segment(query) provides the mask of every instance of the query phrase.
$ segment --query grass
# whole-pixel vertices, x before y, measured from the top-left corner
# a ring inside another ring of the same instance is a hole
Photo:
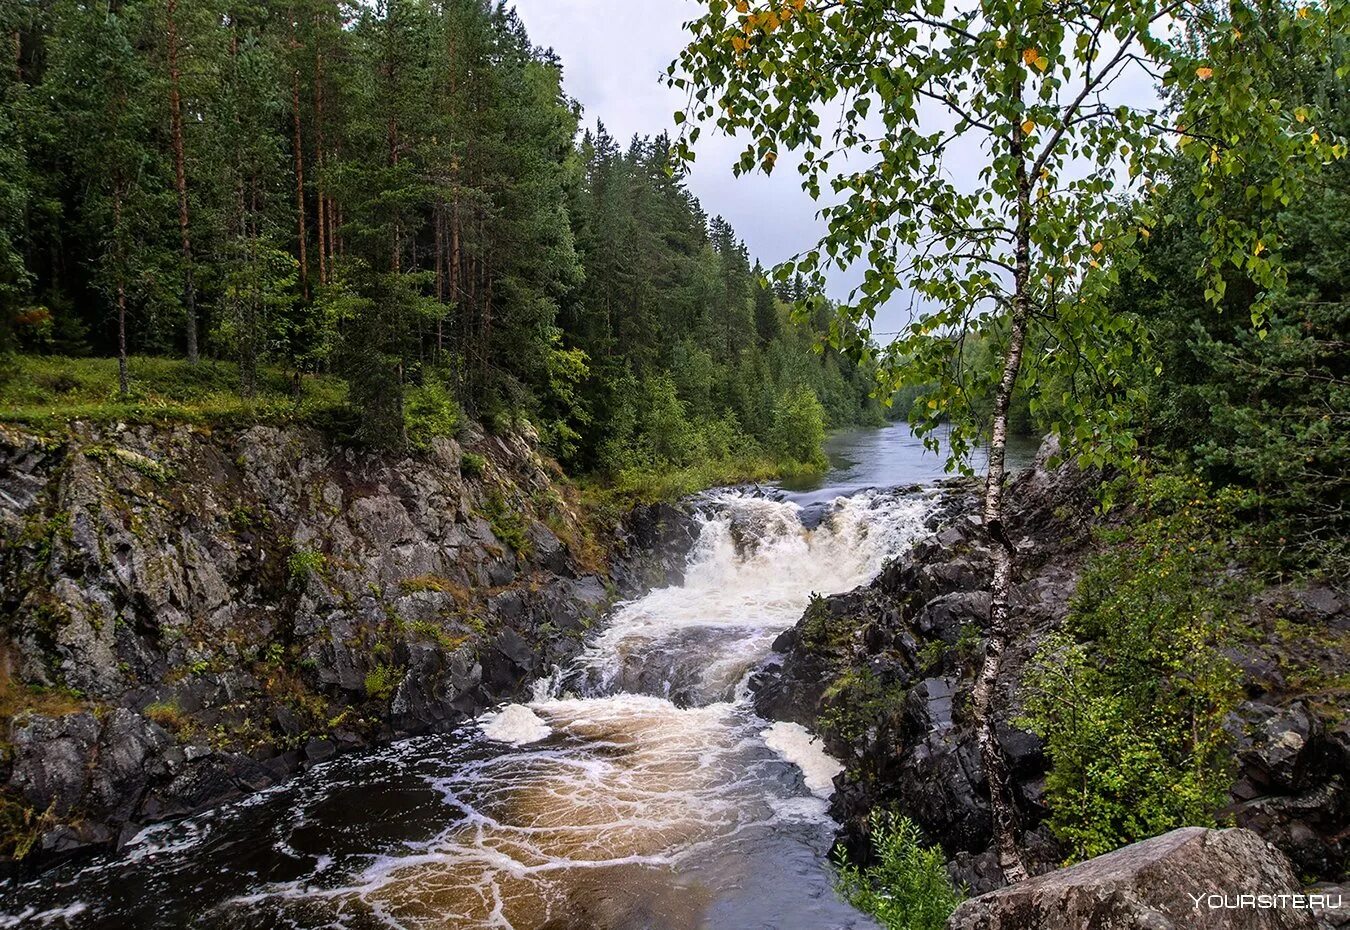
[[[713,487],[801,478],[821,474],[820,466],[775,460],[767,457],[751,457],[714,460],[682,467],[646,468],[626,469],[609,479],[593,478],[582,482],[583,503],[592,509],[622,513],[636,504],[674,501]]]
[[[142,712],[146,718],[173,732],[182,732],[188,729],[191,721],[188,716],[175,700],[165,700],[155,702],[147,706]]]
[[[178,359],[136,356],[129,358],[130,394],[125,399],[119,395],[117,361],[111,358],[74,358],[54,356],[12,355],[0,359],[0,421],[48,429],[73,420],[100,422],[152,423],[171,422],[210,426],[248,425],[253,423],[330,422],[345,411],[346,385],[342,380],[328,376],[302,375],[297,397],[292,370],[270,367],[260,370],[257,394],[249,400],[239,396],[239,371],[234,363],[204,360],[194,367]]]
[[[0,639],[0,755],[5,751],[4,741],[8,736],[12,719],[22,712],[32,712],[49,716],[62,716],[87,709],[91,704],[75,692],[61,687],[43,688],[31,686],[14,677],[11,672],[12,662],[7,645]]]

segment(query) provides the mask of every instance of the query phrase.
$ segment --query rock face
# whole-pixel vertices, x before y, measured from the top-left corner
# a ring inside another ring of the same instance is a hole
[[[856,859],[870,854],[866,837],[868,813],[880,805],[903,811],[948,852],[953,878],[978,892],[999,886],[1001,878],[990,842],[992,828],[986,788],[969,707],[969,691],[988,614],[989,545],[981,525],[973,487],[953,485],[935,518],[932,535],[890,563],[871,585],[814,602],[801,622],[774,644],[783,659],[766,667],[753,683],[757,710],[766,717],[798,721],[820,732],[829,751],[846,764],[846,772],[837,779],[832,814],[844,827],[843,839]],[[1044,467],[1054,450],[1047,447],[1034,468],[1011,484],[1008,529],[1019,548],[1019,574],[1014,592],[1015,621],[1025,633],[1004,660],[995,706],[1004,748],[1008,754],[1029,857],[1043,871],[1062,857],[1041,823],[1046,813],[1040,800],[1046,764],[1039,739],[1011,725],[1021,709],[1015,697],[1021,672],[1042,636],[1062,622],[1088,540],[1093,500],[1087,477],[1070,469]]]
[[[1251,831],[1240,829],[1212,830],[1185,827],[1113,852],[964,902],[948,921],[948,930],[1313,930],[1317,925],[1309,897],[1304,895],[1286,857]]]
[[[800,622],[775,642],[777,656],[752,682],[756,707],[765,718],[797,721],[816,731],[847,770],[837,778],[832,810],[854,861],[867,860],[867,816],[877,806],[902,811],[947,852],[950,876],[977,894],[1002,886],[1003,880],[990,844],[992,830],[987,791],[969,705],[987,622],[990,555],[973,488],[952,485],[926,539],[891,562],[871,585],[813,602]],[[1324,587],[1269,589],[1243,611],[1257,637],[1234,652],[1250,699],[1240,707],[1237,780],[1227,815],[1274,843],[1292,859],[1300,874],[1338,880],[1350,853],[1350,728],[1339,708],[1350,669],[1350,618],[1341,599]],[[1091,477],[1069,466],[1047,467],[1054,447],[1046,447],[1035,466],[1009,484],[1007,527],[1018,551],[1013,601],[1014,645],[1004,657],[994,703],[997,731],[1008,761],[1025,856],[1034,873],[1052,870],[1065,856],[1044,824],[1046,758],[1039,738],[1018,728],[1023,670],[1045,636],[1063,623],[1097,520]]]
[[[500,700],[519,696],[529,680],[568,660],[619,589],[635,590],[679,561],[690,537],[688,516],[673,508],[648,508],[607,553],[555,465],[540,455],[533,434],[464,437],[472,458],[452,439],[436,439],[428,453],[400,458],[342,446],[313,429],[263,427],[216,433],[192,427],[90,427],[77,424],[57,438],[0,427],[0,715],[0,834],[0,855],[108,841],[147,820],[182,814],[261,788],[335,752],[409,734],[449,728]]]

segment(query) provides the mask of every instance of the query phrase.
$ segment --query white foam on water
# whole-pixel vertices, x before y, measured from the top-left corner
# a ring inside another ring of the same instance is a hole
[[[809,530],[801,525],[798,505],[734,492],[718,494],[700,517],[700,534],[689,556],[683,583],[660,589],[620,607],[581,657],[581,664],[597,672],[602,682],[610,683],[651,654],[671,646],[684,649],[696,643],[705,681],[715,693],[732,689],[743,674],[770,652],[773,639],[799,619],[813,593],[828,594],[846,591],[872,580],[888,558],[914,542],[924,532],[923,521],[933,505],[933,497],[869,491],[835,500],[819,526]]]
[[[843,771],[843,765],[826,753],[820,739],[812,734],[801,724],[779,721],[765,729],[762,734],[765,744],[787,761],[796,765],[802,772],[806,786],[819,797],[828,798],[834,791],[833,777]]]
[[[480,719],[480,730],[490,739],[519,746],[543,740],[551,734],[551,729],[530,707],[519,704],[511,704],[499,711],[487,714]]]
[[[30,907],[17,914],[0,914],[0,928],[10,928],[24,926],[54,926],[59,920],[63,926],[70,926],[69,921],[88,910],[88,905],[82,901],[76,901],[67,906],[43,910]]]

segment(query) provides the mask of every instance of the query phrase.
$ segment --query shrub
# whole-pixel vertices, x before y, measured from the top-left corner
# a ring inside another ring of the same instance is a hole
[[[1226,570],[1233,544],[1227,498],[1211,498],[1203,486],[1192,480],[1169,478],[1150,481],[1141,496],[1145,517],[1126,529],[1105,535],[1108,548],[1091,561],[1081,580],[1064,629],[1044,642],[1027,676],[1028,696],[1024,724],[1044,738],[1052,765],[1046,785],[1052,831],[1068,845],[1071,859],[1088,858],[1183,825],[1213,826],[1215,811],[1228,800],[1232,737],[1223,724],[1240,699],[1238,671],[1222,653],[1239,587]]]
[[[460,470],[462,475],[469,477],[478,477],[482,476],[486,468],[486,459],[481,455],[471,452],[464,452],[461,457]]]
[[[381,700],[387,700],[392,696],[401,678],[398,670],[389,665],[381,663],[376,665],[366,676],[364,680],[365,691],[370,698]]]
[[[293,552],[288,561],[288,569],[290,576],[293,580],[307,579],[311,575],[322,575],[326,567],[326,556],[321,552],[302,547]]]
[[[494,492],[485,502],[482,514],[489,524],[495,536],[507,545],[522,558],[527,558],[533,549],[527,531],[525,521],[520,512],[508,505],[500,495]]]
[[[422,385],[408,390],[404,404],[405,427],[409,448],[418,451],[429,450],[433,438],[454,436],[461,423],[461,413],[452,393],[440,378],[428,371]]]
[[[838,868],[837,887],[840,894],[853,906],[873,916],[888,930],[942,930],[951,914],[964,898],[964,892],[953,886],[945,867],[945,857],[940,847],[923,845],[919,828],[911,820],[875,810],[870,819],[871,840],[877,860],[876,864],[862,869],[849,861],[846,851],[841,848],[835,857]]]

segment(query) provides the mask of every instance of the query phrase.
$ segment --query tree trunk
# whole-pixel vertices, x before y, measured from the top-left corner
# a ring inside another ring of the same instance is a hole
[[[295,21],[292,15],[291,24],[290,45],[296,60],[292,68],[292,119],[296,192],[296,215],[299,271],[303,297],[308,300],[309,290],[307,255],[307,239],[304,194],[304,173],[300,103],[300,74],[298,64],[298,51],[299,45],[295,32]]]
[[[185,152],[181,97],[181,73],[178,57],[178,39],[176,17],[178,0],[168,0],[166,22],[168,63],[170,78],[170,106],[172,145],[174,157],[175,179],[179,210],[179,222],[183,270],[183,289],[186,318],[186,351],[188,363],[196,365],[199,358],[195,287],[191,241],[189,207],[185,165]]]
[[[437,300],[443,309],[446,300],[445,249],[445,215],[444,204],[438,197],[433,210],[435,295]],[[442,308],[436,322],[436,356],[439,363],[443,347],[443,317],[444,311]]]
[[[329,280],[326,194],[324,187],[324,170],[325,166],[324,139],[323,55],[316,36],[314,91],[314,130],[315,134],[317,175],[316,182],[319,283],[325,286]]]
[[[122,195],[120,182],[116,182],[114,189],[114,224],[113,231],[115,246],[115,259],[117,263],[116,280],[119,394],[125,400],[129,394],[129,384],[126,327],[126,293],[121,241]]]
[[[988,789],[999,861],[1005,879],[1011,884],[1027,879],[1028,874],[1018,846],[1018,815],[1012,798],[1007,762],[997,739],[993,708],[1003,656],[1012,637],[1010,607],[1015,549],[1003,525],[1005,464],[1008,414],[1021,363],[1029,312],[1031,202],[1021,127],[1013,127],[1011,150],[1017,166],[1017,217],[1014,282],[1008,349],[996,394],[991,431],[983,508],[984,525],[993,544],[990,619],[984,656],[972,694],[973,711],[978,729],[977,738]]]

